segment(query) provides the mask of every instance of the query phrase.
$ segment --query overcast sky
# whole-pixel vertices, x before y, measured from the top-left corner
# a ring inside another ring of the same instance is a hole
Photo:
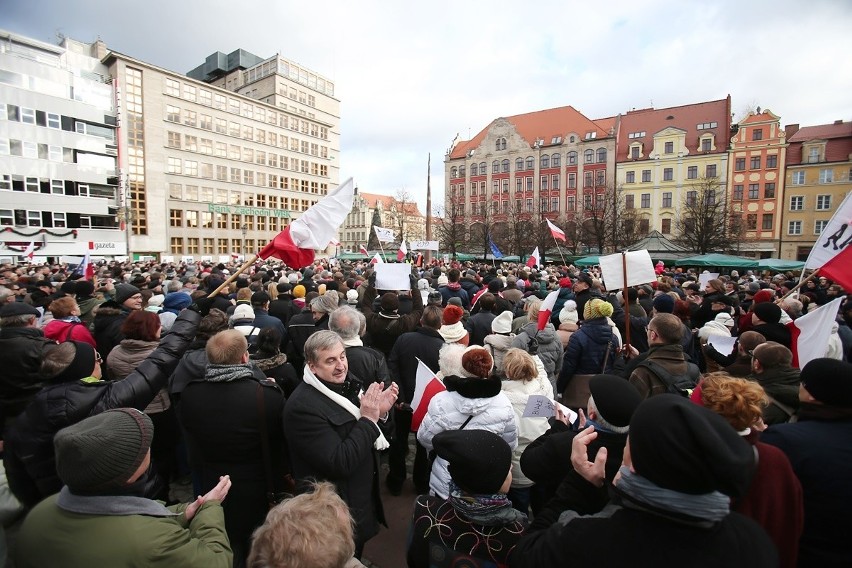
[[[499,0],[458,2],[358,1],[222,0],[2,0],[0,27],[52,43],[58,32],[82,41],[104,40],[108,47],[168,69],[185,73],[216,51],[229,52],[241,48],[265,58],[278,53],[334,80],[341,105],[341,181],[352,175],[361,191],[392,195],[401,188],[416,196],[425,213],[427,157],[431,152],[433,200],[443,201],[443,156],[456,133],[466,140],[498,117],[569,105],[591,118],[610,116],[634,108],[675,106],[731,96],[736,116],[756,105],[780,115],[782,123],[817,124],[852,118],[852,68],[852,2],[845,0],[748,0],[695,2],[666,0],[544,1],[523,3]]]

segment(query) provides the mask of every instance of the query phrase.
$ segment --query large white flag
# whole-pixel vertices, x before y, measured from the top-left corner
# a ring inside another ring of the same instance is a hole
[[[35,243],[31,241],[27,248],[22,252],[22,256],[26,257],[31,263],[33,261],[35,248]]]
[[[393,230],[373,225],[374,230],[378,240],[382,242],[393,242],[395,239],[395,235]]]
[[[806,261],[805,268],[814,269],[821,267],[848,245],[852,245],[852,192],[849,192],[820,234]]]
[[[833,323],[836,317],[843,298],[836,299],[786,324],[791,333],[793,358],[793,366],[801,368],[811,360],[825,356]]]

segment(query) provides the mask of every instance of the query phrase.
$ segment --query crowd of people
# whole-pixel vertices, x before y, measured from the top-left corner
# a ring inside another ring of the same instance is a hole
[[[795,294],[793,274],[734,272],[710,279],[693,270],[660,268],[656,282],[625,289],[607,289],[597,269],[458,263],[413,266],[404,290],[379,290],[374,265],[324,260],[297,271],[268,261],[232,278],[233,265],[208,263],[102,262],[88,281],[64,265],[0,266],[0,412],[6,484],[0,482],[0,518],[7,529],[8,563],[15,566],[92,565],[303,567],[359,567],[364,547],[386,524],[380,485],[398,497],[409,478],[416,492],[406,546],[408,566],[561,566],[565,563],[714,566],[852,566],[852,548],[845,537],[852,514],[852,295],[824,278],[814,278]],[[794,365],[798,337],[788,323],[843,297],[823,353],[800,368]],[[418,372],[425,364],[444,385],[425,408],[414,408]],[[170,489],[177,480],[190,480],[195,501],[179,504]],[[532,396],[555,401],[551,418],[526,412]],[[557,297],[548,317],[541,304],[550,292]]]

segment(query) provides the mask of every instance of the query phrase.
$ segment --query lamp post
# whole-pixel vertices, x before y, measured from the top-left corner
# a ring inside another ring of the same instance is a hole
[[[248,229],[248,227],[247,223],[245,223],[241,226],[242,238],[242,246],[244,252],[246,249],[246,237]]]

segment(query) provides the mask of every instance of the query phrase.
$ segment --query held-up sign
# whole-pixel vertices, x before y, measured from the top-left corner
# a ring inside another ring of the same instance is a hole
[[[653,282],[657,279],[653,263],[647,250],[641,250],[618,253],[599,257],[599,263],[601,267],[602,276],[608,290],[622,289],[624,285],[624,268],[622,254],[626,254],[627,282],[627,287]]]
[[[406,263],[378,263],[373,266],[376,274],[376,288],[379,290],[411,290],[411,285],[409,277],[411,273],[411,265]]]
[[[706,287],[708,282],[719,277],[720,273],[714,273],[704,272],[699,275],[699,283],[702,290]]]
[[[578,417],[577,413],[561,404],[550,399],[544,395],[530,395],[522,416],[525,417],[548,417],[555,416],[555,408],[558,407],[562,412],[568,416],[569,423],[573,423]]]
[[[430,250],[437,251],[439,247],[438,245],[438,241],[434,240],[428,241],[423,240],[419,241],[410,241],[410,250]]]

